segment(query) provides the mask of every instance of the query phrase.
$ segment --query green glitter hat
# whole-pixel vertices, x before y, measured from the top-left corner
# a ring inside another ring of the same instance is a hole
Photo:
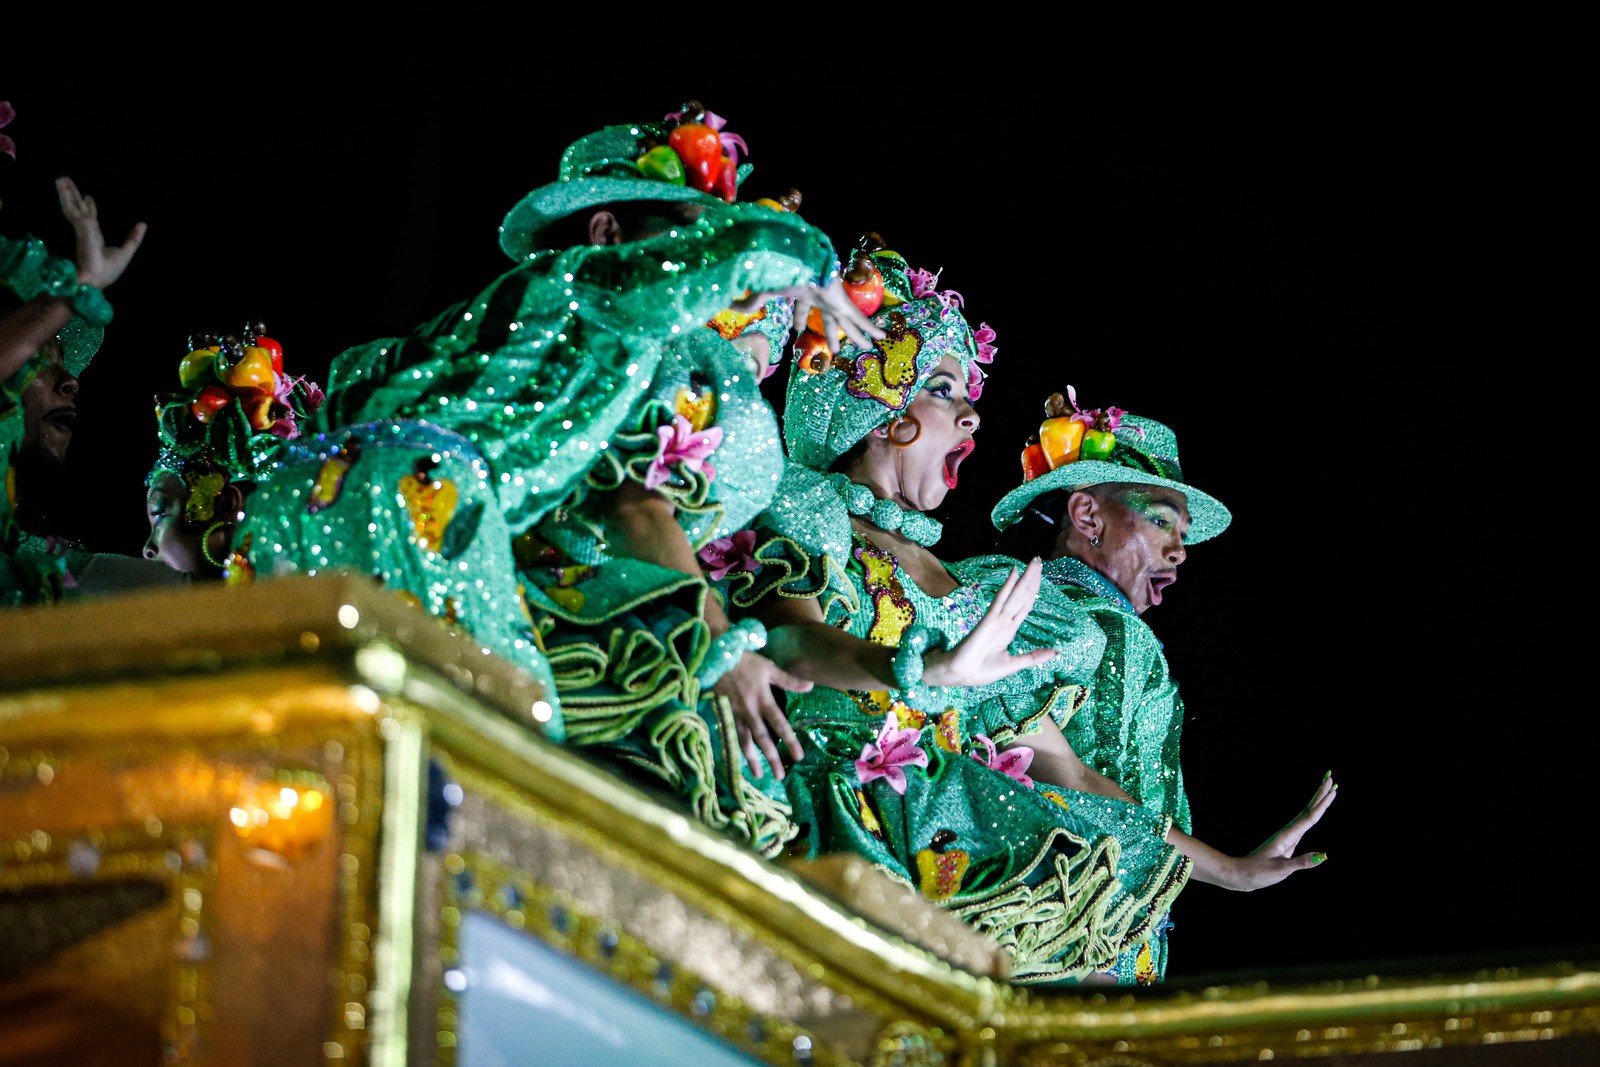
[[[112,308],[98,287],[79,284],[76,264],[69,260],[49,255],[42,241],[27,235],[19,241],[0,237],[0,313],[8,311],[12,303],[25,303],[42,294],[69,300],[75,314],[56,336],[63,349],[63,364],[72,375],[80,377],[103,342],[104,328],[112,319]]]
[[[1185,494],[1191,522],[1183,543],[1199,543],[1220,534],[1231,523],[1231,513],[1220,501],[1183,481],[1175,433],[1156,420],[1130,415],[1115,407],[1062,416],[1063,421],[1080,421],[1091,427],[1083,433],[1086,438],[1098,428],[1114,435],[1108,455],[1085,458],[1080,449],[1093,446],[1083,443],[1069,450],[1053,469],[1046,470],[1007,493],[992,510],[991,518],[996,529],[1004,530],[1018,520],[1036,497],[1053,490],[1075,490],[1103,483],[1135,483],[1167,486]]]
[[[204,477],[215,483],[210,496],[228,482],[253,482],[285,441],[300,436],[300,422],[320,406],[325,396],[317,383],[282,373],[282,345],[266,335],[264,324],[254,323],[241,336],[191,335],[188,352],[179,364],[180,389],[155,398],[160,450],[146,482],[163,472],[175,473],[194,489]]]
[[[810,320],[797,339],[786,391],[783,427],[786,448],[791,461],[822,472],[871,431],[907,409],[926,378],[946,355],[956,358],[967,378],[969,397],[975,400],[982,391],[983,373],[978,365],[992,361],[994,332],[985,324],[975,333],[962,314],[964,299],[959,292],[937,290],[937,274],[909,268],[903,256],[885,248],[875,233],[863,239],[844,277],[847,291],[887,335],[865,351],[842,341],[839,352],[830,357],[816,319]],[[862,287],[874,293],[881,279],[882,303],[874,310],[859,292]]]
[[[735,201],[738,184],[748,176],[752,166],[738,163],[738,153],[746,147],[738,135],[722,132],[725,120],[691,100],[680,111],[668,114],[660,122],[609,126],[569,144],[561,157],[556,180],[531,191],[507,213],[500,228],[500,246],[513,260],[521,261],[540,251],[540,233],[553,223],[572,214],[606,204],[630,201],[684,201],[710,204]]]

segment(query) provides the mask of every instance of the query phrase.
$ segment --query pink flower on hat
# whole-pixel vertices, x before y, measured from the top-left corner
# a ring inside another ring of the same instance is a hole
[[[15,117],[15,110],[9,101],[0,101],[0,127],[6,127]],[[16,154],[14,141],[8,136],[0,134],[0,150],[15,160]]]
[[[997,335],[993,328],[985,322],[980,324],[973,334],[973,339],[977,348],[977,352],[974,358],[979,363],[989,364],[993,362],[998,349],[993,345]]]
[[[720,445],[723,431],[720,427],[714,426],[696,432],[686,417],[675,414],[672,424],[659,426],[657,431],[660,442],[660,449],[650,465],[644,481],[645,489],[656,489],[671,477],[671,464],[680,463],[689,471],[698,473],[703,472],[708,481],[715,479],[715,470],[708,458]]]
[[[757,535],[753,529],[745,529],[727,537],[717,538],[698,551],[697,558],[707,566],[710,579],[718,582],[733,570],[756,571],[762,566],[754,557]]]
[[[971,758],[992,769],[1005,774],[1029,789],[1034,788],[1034,781],[1026,772],[1035,754],[1034,749],[1027,746],[1017,746],[1002,752],[987,735],[977,734],[974,739],[983,743],[987,751],[986,756],[981,756],[977,751],[969,752]]]
[[[899,728],[897,715],[892,710],[887,715],[876,739],[864,746],[860,757],[855,763],[860,783],[864,785],[877,778],[884,778],[896,792],[903,795],[906,788],[905,774],[901,768],[908,765],[926,768],[929,762],[928,753],[917,745],[921,731],[910,728]]]
[[[964,307],[964,296],[955,290],[938,291],[937,287],[939,274],[922,269],[910,269],[906,275],[911,285],[913,298],[920,299],[929,297],[938,300],[946,309]]]

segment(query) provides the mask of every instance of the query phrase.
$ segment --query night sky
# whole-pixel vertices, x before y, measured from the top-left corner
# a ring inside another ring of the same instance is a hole
[[[1119,406],[1175,428],[1187,476],[1233,509],[1233,527],[1192,551],[1166,601],[1145,616],[1162,639],[1188,706],[1182,746],[1197,835],[1228,852],[1248,852],[1297,811],[1329,768],[1341,795],[1303,847],[1329,853],[1326,865],[1252,894],[1193,884],[1176,905],[1170,980],[1307,967],[1314,975],[1431,967],[1445,957],[1493,963],[1568,951],[1596,940],[1558,863],[1582,853],[1575,819],[1587,797],[1576,761],[1594,750],[1561,725],[1594,713],[1559,691],[1584,669],[1568,666],[1534,593],[1551,575],[1519,576],[1515,558],[1553,533],[1527,519],[1498,525],[1492,500],[1508,487],[1479,460],[1532,391],[1537,352],[1470,351],[1483,310],[1468,279],[1492,236],[1512,221],[1483,162],[1507,127],[1489,102],[1419,90],[1354,94],[1345,83],[1263,86],[1259,92],[1043,92],[990,70],[981,82],[840,80],[834,97],[692,77],[608,78],[592,93],[575,88],[574,66],[406,62],[399,57],[378,75],[364,63],[319,64],[287,95],[281,80],[196,64],[194,77],[91,74],[31,79],[0,70],[19,158],[0,158],[0,231],[36,234],[71,255],[51,182],[66,173],[97,199],[109,240],[144,219],[150,234],[126,276],[108,291],[117,317],[84,380],[71,462],[82,497],[58,519],[96,550],[138,552],[145,534],[142,479],[156,451],[151,397],[170,383],[190,332],[234,332],[258,318],[284,346],[287,366],[325,383],[329,360],[346,346],[405,331],[506,269],[495,229],[520,195],[551,178],[566,143],[603,125],[653,119],[697,96],[746,139],[753,168],[743,198],[802,190],[802,215],[846,248],[867,229],[965,295],[969,319],[994,325],[999,353],[980,404],[979,446],[942,511],[948,560],[990,549],[989,509],[1019,478],[1018,454],[1049,393],[1073,384],[1084,407]],[[416,48],[429,27],[399,27]]]

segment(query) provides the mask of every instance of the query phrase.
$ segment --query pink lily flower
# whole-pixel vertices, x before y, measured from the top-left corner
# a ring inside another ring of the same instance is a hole
[[[746,529],[729,536],[715,539],[696,553],[699,560],[708,567],[710,580],[719,581],[733,570],[757,571],[761,566],[754,556],[757,536],[753,529]]]
[[[985,322],[974,331],[973,338],[977,348],[977,352],[974,358],[979,363],[988,364],[992,363],[998,350],[994,344],[996,333],[992,327]]]
[[[855,763],[859,782],[864,785],[877,778],[884,778],[897,793],[904,795],[906,787],[906,779],[902,767],[908,765],[926,768],[929,762],[928,753],[917,745],[920,730],[899,727],[897,715],[891,711],[887,715],[876,740],[864,746],[860,757]]]
[[[691,472],[703,472],[708,481],[715,479],[715,469],[707,459],[721,443],[723,429],[715,426],[696,432],[686,417],[676,414],[672,424],[658,427],[660,450],[651,463],[644,482],[645,489],[655,489],[671,477],[671,464],[680,463]]]
[[[1034,788],[1034,781],[1026,772],[1035,754],[1031,747],[1019,746],[1001,752],[990,738],[979,733],[974,739],[983,743],[987,751],[987,756],[982,756],[976,751],[969,752],[971,758],[994,770],[1000,771],[1030,789]]]
[[[15,117],[15,110],[9,101],[0,101],[0,128],[7,126]],[[16,149],[14,141],[8,136],[0,134],[0,151],[14,159],[16,158]]]

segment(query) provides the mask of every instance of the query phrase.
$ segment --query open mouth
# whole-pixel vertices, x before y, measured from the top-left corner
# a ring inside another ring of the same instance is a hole
[[[1171,572],[1160,572],[1149,576],[1150,602],[1152,606],[1159,605],[1162,601],[1164,589],[1176,582],[1176,574]]]
[[[958,480],[958,468],[961,462],[975,450],[975,442],[969,439],[947,453],[945,460],[945,480],[948,487],[952,488],[956,487]]]

